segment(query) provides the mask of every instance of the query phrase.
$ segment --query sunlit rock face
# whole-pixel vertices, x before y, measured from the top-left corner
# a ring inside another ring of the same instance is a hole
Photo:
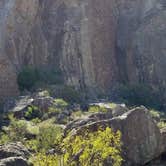
[[[165,72],[166,56],[166,45],[165,41],[166,25],[165,21],[166,15],[166,6],[165,1],[161,0],[86,0],[0,0],[0,90],[1,98],[18,95],[18,89],[16,80],[18,72],[26,65],[34,65],[35,67],[50,66],[61,69],[63,73],[66,84],[73,85],[78,88],[95,90],[96,89],[106,91],[112,86],[118,82],[142,82],[164,86],[166,79]]]

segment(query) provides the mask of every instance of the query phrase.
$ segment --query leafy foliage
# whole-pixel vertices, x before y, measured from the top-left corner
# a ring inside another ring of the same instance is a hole
[[[107,109],[103,107],[95,106],[90,106],[88,110],[89,112],[94,113],[103,112],[107,112]]]
[[[36,69],[28,66],[28,67],[23,68],[22,70],[18,75],[17,81],[19,86],[20,90],[25,90],[23,89],[29,90],[33,87],[38,80],[38,76],[37,71]]]
[[[53,124],[49,123],[47,124],[43,123],[43,124],[39,126],[39,132],[36,137],[35,139],[27,141],[27,144],[25,145],[29,146],[27,147],[37,152],[44,152],[42,151],[46,152],[48,150],[57,146],[62,136],[63,132],[62,128]]]
[[[64,161],[61,161],[61,160],[60,156],[54,155],[47,155],[44,153],[37,153],[31,160],[31,161],[33,164],[34,166],[65,166],[63,165],[62,165],[63,163],[62,164],[60,163]]]
[[[83,101],[83,97],[84,99],[82,92],[78,90],[77,91],[74,87],[70,86],[60,86],[62,87],[54,88],[54,90],[50,90],[50,94],[52,94],[52,96],[64,99],[66,102],[73,103],[82,103]]]
[[[31,105],[33,106],[29,106],[28,109],[25,114],[25,118],[28,120],[31,120],[37,118],[41,118],[42,115],[38,108],[38,107]]]
[[[42,69],[31,67],[33,66],[25,66],[18,75],[17,81],[19,86],[20,90],[30,90],[37,85],[37,86],[41,86],[49,84],[63,84],[63,79],[62,74],[60,70],[53,69],[48,67],[49,68],[40,68]]]
[[[101,129],[95,132],[88,132],[83,134],[85,135],[69,136],[64,139],[64,146],[65,154],[64,159],[66,164],[69,165],[76,166],[78,165],[83,166],[87,166],[91,165],[92,166],[102,165],[108,160],[114,166],[120,166],[122,162],[121,153],[121,143],[120,138],[121,140],[121,134],[119,131],[115,133],[111,130],[112,129],[108,127],[104,130]]]
[[[56,99],[55,98],[54,103],[57,109],[58,108],[63,109],[67,108],[68,104],[65,100],[61,99]]]
[[[162,106],[162,103],[161,98],[159,94],[161,94],[158,90],[154,90],[152,87],[145,84],[127,84],[125,85],[121,85],[113,90],[112,94],[117,94],[112,96],[113,99],[118,101],[123,102],[126,104],[133,106],[138,106],[143,105],[149,108],[152,108],[160,110]]]

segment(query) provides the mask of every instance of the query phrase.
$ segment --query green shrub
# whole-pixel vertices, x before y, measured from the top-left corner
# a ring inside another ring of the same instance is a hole
[[[161,129],[166,127],[166,122],[162,121],[158,123],[157,126]]]
[[[31,105],[33,106],[29,106],[27,111],[25,113],[25,117],[27,120],[31,120],[37,118],[41,118],[42,117],[42,113],[39,111],[38,107]]]
[[[159,96],[159,92],[155,90],[151,87],[145,84],[129,84],[125,85],[122,85],[115,89],[113,93],[116,94],[113,98],[115,97],[115,100],[126,103],[127,104],[130,106],[138,106],[143,105],[149,108],[160,109],[162,107],[162,103]]]
[[[57,108],[64,109],[68,107],[68,103],[62,99],[56,99],[55,98],[54,103],[56,107]]]
[[[50,149],[55,147],[58,143],[62,136],[63,131],[61,127],[49,124],[45,125],[39,127],[39,133],[36,138],[36,140],[34,140],[35,145],[34,146],[36,147],[36,151],[46,151]]]
[[[31,89],[36,87],[37,88],[45,86],[48,84],[63,84],[63,79],[62,74],[60,70],[57,70],[53,68],[37,68],[30,66],[25,66],[18,75],[17,80],[20,90],[31,90]]]
[[[103,112],[107,112],[107,109],[103,107],[97,106],[90,106],[88,110],[88,112],[95,113]]]
[[[152,118],[156,119],[160,119],[160,112],[153,109],[149,111],[151,112],[150,113],[152,117]]]
[[[7,135],[11,141],[23,141],[27,132],[27,125],[26,121],[22,120],[19,120],[15,119],[12,115],[8,118],[10,118],[10,124],[6,129],[5,131]]]
[[[29,67],[24,67],[20,73],[19,72],[17,80],[20,90],[25,90],[23,89],[29,90],[35,85],[38,80],[38,74],[36,69],[32,67],[28,66]]]
[[[73,119],[75,119],[80,118],[80,117],[85,115],[85,112],[84,112],[80,110],[78,111],[72,112],[71,117]]]
[[[63,158],[61,156],[53,155],[47,155],[44,153],[37,153],[30,161],[32,162],[34,166],[64,166],[63,163]]]
[[[63,79],[63,75],[60,69],[55,68],[45,67],[46,68],[42,68],[37,70],[38,74],[38,75],[40,82],[44,82],[46,84],[63,84],[64,80]]]
[[[69,86],[63,86],[59,87],[56,91],[57,92],[53,92],[56,94],[51,94],[55,97],[56,97],[64,99],[66,102],[71,103],[82,103],[83,101],[83,97],[82,92],[79,91],[74,89],[73,87]]]
[[[1,144],[3,141],[4,143],[11,142],[15,142],[19,141],[23,143],[25,143],[25,142],[27,138],[27,136],[33,135],[37,135],[39,132],[39,128],[32,122],[24,120],[19,120],[13,117],[13,115],[10,115],[9,120],[10,118],[10,123],[8,127],[3,127],[3,132],[0,133],[0,140]]]
[[[83,133],[82,135],[72,136],[68,136],[68,137],[64,139],[64,151],[65,149],[64,160],[66,165],[74,166],[78,165],[83,166],[90,166],[102,165],[108,160],[111,166],[120,166],[122,162],[121,151],[121,143],[120,138],[121,140],[121,134],[119,131],[115,133],[108,127],[104,130],[101,129],[95,132],[91,132]]]
[[[9,137],[5,132],[1,132],[0,135],[0,144],[5,144],[9,142],[10,142],[10,138]]]

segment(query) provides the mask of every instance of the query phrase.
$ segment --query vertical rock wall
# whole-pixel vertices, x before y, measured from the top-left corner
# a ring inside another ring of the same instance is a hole
[[[66,84],[73,85],[78,88],[87,89],[94,89],[106,91],[117,82],[144,82],[153,85],[165,86],[166,79],[165,74],[166,54],[165,50],[166,46],[165,39],[166,28],[165,19],[166,18],[165,1],[159,0],[84,0],[0,0],[0,98],[18,95],[18,89],[16,80],[18,72],[26,65],[33,65],[37,67],[50,66],[56,68],[60,68],[63,72]]]

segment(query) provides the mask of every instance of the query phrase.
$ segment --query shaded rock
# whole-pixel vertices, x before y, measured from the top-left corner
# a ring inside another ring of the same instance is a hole
[[[39,97],[35,98],[34,99],[32,103],[32,105],[33,105],[39,108],[39,110],[43,111],[43,112],[48,110],[49,108],[54,106],[54,99],[51,97],[40,97],[38,98]]]
[[[30,96],[22,96],[17,99],[15,100],[9,100],[9,101],[5,103],[4,107],[4,111],[7,112],[19,112],[24,110],[28,107],[27,106],[31,105],[34,99]]]
[[[30,166],[30,163],[29,165],[28,161],[21,157],[11,157],[4,159],[0,160],[0,166]]]
[[[19,142],[17,143],[9,143],[11,144],[0,145],[0,160],[3,159],[10,157],[22,157],[26,159],[28,159],[29,155],[30,157],[30,152],[22,145],[23,144]]]
[[[103,111],[96,113],[88,113],[90,114],[83,117],[85,118],[74,120],[76,121],[73,121],[66,126],[65,132],[68,133],[68,131],[71,131],[72,129],[76,129],[80,127],[81,126],[87,125],[93,122],[95,122],[103,120],[112,119],[114,117],[121,115],[126,112],[127,112],[128,108],[123,104],[114,104],[114,108],[113,109],[111,105],[110,107],[110,103],[92,103],[94,104],[90,104],[90,106],[96,106],[106,109],[106,112],[101,112]]]
[[[98,112],[100,113],[95,113],[88,116],[89,119],[94,119],[94,121],[97,121],[109,119],[113,118],[113,116],[111,112],[106,113]]]
[[[48,110],[49,108],[54,106],[54,99],[51,97],[42,95],[40,94],[45,94],[41,92],[39,93],[37,93],[26,96],[22,96],[17,99],[8,100],[5,104],[4,107],[4,111],[7,112],[13,112],[15,117],[20,118],[24,117],[25,113],[28,109],[29,106],[35,106],[37,107],[39,111],[44,112]]]
[[[160,130],[161,135],[160,148],[161,153],[162,152],[166,152],[166,127],[161,129]]]
[[[93,118],[86,118],[82,119],[78,119],[74,121],[71,122],[66,126],[64,132],[66,136],[68,133],[69,132],[74,129],[74,130],[80,128],[80,126],[82,126],[86,125],[95,121],[95,119]]]

